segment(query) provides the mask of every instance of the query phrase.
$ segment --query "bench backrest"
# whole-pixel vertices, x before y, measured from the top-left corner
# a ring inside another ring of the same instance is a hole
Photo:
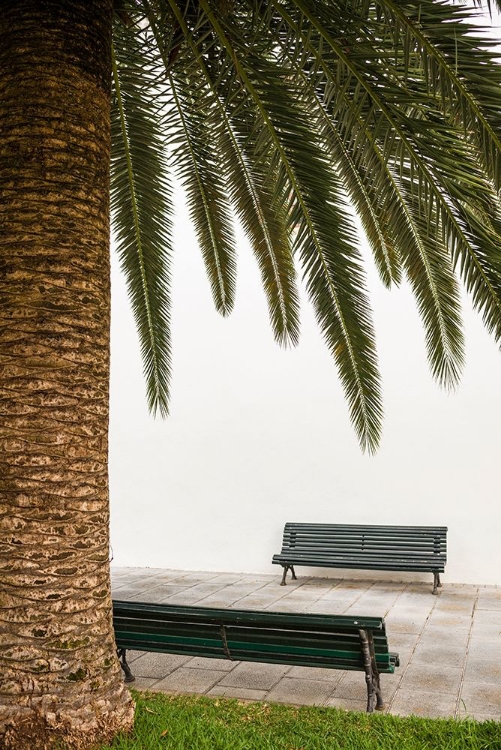
[[[113,600],[113,620],[117,647],[121,648],[260,662],[352,669],[363,669],[360,630],[372,634],[377,665],[379,672],[394,672],[394,661],[390,657],[383,618],[351,617],[336,615],[304,614],[211,608],[132,602]]]
[[[446,561],[446,543],[447,527],[412,526],[321,524],[285,523],[282,553],[290,552],[303,553],[310,556],[327,556],[331,553],[362,556],[384,558],[392,559],[403,555],[408,558],[436,560],[442,567]]]

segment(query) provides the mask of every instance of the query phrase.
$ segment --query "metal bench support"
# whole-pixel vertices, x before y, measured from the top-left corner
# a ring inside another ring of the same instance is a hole
[[[438,587],[442,587],[442,585],[440,580],[440,576],[439,572],[434,571],[434,581],[432,593],[435,595],[438,595]]]
[[[135,681],[135,678],[132,673],[126,659],[126,648],[117,648],[117,654],[120,661],[120,664],[125,676],[123,682],[128,683]]]
[[[280,585],[285,586],[286,584],[286,575],[288,570],[292,571],[291,572],[292,578],[293,580],[297,580],[296,574],[295,573],[294,566],[288,564],[283,566],[283,573],[282,580]]]
[[[361,641],[367,689],[367,712],[373,712],[374,708],[379,711],[385,710],[380,684],[380,676],[377,667],[374,648],[374,644],[371,631],[361,630],[359,632]]]

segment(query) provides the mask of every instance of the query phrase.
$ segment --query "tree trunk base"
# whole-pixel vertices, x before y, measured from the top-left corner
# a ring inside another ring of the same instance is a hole
[[[0,722],[0,746],[6,750],[48,750],[55,747],[63,747],[68,750],[90,750],[94,746],[111,742],[118,732],[129,732],[133,729],[135,704],[128,691],[124,688],[115,705],[111,706],[107,701],[100,701],[101,705],[89,706],[80,712],[66,711],[65,715],[50,713],[44,714],[35,707],[20,711],[16,707],[16,713]]]

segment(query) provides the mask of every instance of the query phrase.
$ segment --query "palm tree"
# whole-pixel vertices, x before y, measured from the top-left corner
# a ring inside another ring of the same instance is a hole
[[[455,386],[464,360],[459,297],[461,280],[497,342],[501,334],[501,268],[499,210],[501,171],[501,69],[485,37],[470,23],[472,8],[429,0],[119,0],[4,0],[0,17],[0,125],[1,213],[0,310],[2,372],[1,481],[2,648],[0,654],[1,737],[5,747],[44,747],[57,740],[87,746],[131,725],[134,711],[114,653],[109,575],[107,452],[109,345],[109,207],[142,346],[149,404],[153,412],[167,413],[170,365],[169,318],[169,260],[171,252],[171,172],[184,184],[217,309],[225,316],[233,306],[235,269],[231,206],[248,234],[261,272],[275,338],[282,344],[296,344],[300,330],[295,268],[299,267],[326,343],[335,360],[361,446],[372,452],[378,445],[382,411],[373,329],[352,211],[353,206],[364,225],[383,282],[390,287],[405,277],[413,288],[426,331],[428,355],[433,374],[444,387]]]

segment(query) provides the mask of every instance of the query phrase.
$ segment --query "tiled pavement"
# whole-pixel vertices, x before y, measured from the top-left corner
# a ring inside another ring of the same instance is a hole
[[[298,570],[298,581],[289,581],[286,587],[280,587],[280,570],[274,575],[263,575],[197,572],[144,568],[113,568],[113,598],[140,601],[286,611],[385,616],[391,651],[400,653],[400,666],[393,675],[380,676],[388,713],[399,715],[413,714],[431,717],[473,717],[479,720],[501,719],[501,587],[445,584],[437,597],[431,594],[431,584],[399,583],[363,580],[302,577]],[[366,690],[363,673],[323,669],[260,664],[152,653],[129,652],[128,659],[136,679],[133,687],[168,692],[192,693],[304,705],[324,705],[364,711]]]

